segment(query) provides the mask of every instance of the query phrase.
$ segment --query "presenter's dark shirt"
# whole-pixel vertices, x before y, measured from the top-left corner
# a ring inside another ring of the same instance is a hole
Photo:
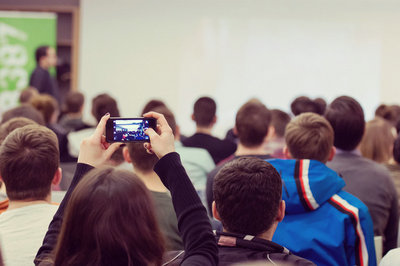
[[[48,94],[52,96],[60,103],[60,99],[59,92],[56,80],[50,76],[50,73],[45,69],[39,66],[37,66],[34,70],[31,75],[29,84],[37,89],[39,93],[44,94]]]
[[[222,140],[213,136],[207,134],[201,133],[195,133],[194,135],[185,139],[181,141],[184,146],[189,147],[194,147],[206,149],[210,154],[213,159],[215,164],[218,164],[219,162],[233,154],[236,150],[237,147],[235,143],[227,140]]]

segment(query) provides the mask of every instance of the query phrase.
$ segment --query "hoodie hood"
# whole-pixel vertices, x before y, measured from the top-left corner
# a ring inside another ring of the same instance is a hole
[[[283,182],[282,185],[282,199],[286,201],[286,214],[295,214],[313,211],[317,209],[335,194],[341,191],[345,184],[344,180],[334,171],[329,168],[324,164],[315,160],[292,160],[272,159],[267,161],[273,165],[280,174]]]

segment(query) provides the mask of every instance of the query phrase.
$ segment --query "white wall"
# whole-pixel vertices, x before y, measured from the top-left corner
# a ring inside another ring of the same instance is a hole
[[[325,97],[328,101],[342,94],[354,96],[362,103],[368,118],[372,117],[373,111],[380,102],[400,103],[400,48],[400,1],[390,0],[283,0],[279,1],[267,0],[254,1],[248,0],[215,1],[201,0],[139,1],[135,0],[82,0],[79,89],[90,99],[98,93],[107,92],[117,97],[123,116],[136,116],[149,98],[163,98],[175,113],[184,133],[191,134],[195,127],[189,118],[195,98],[205,95],[213,96],[217,100],[219,120],[216,130],[217,135],[223,135],[226,129],[232,126],[236,110],[250,97],[260,98],[268,107],[289,110],[289,104],[296,96]]]

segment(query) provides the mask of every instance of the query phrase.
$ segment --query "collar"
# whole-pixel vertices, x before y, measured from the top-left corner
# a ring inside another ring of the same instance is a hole
[[[337,148],[336,149],[336,154],[351,154],[361,156],[361,152],[357,149],[351,150],[353,151],[348,151]]]
[[[234,233],[222,232],[218,232],[214,230],[214,232],[218,246],[227,247],[237,247],[246,248],[254,250],[266,251],[269,253],[280,253],[291,254],[288,249],[275,243],[271,241],[255,237],[255,236],[239,234]]]

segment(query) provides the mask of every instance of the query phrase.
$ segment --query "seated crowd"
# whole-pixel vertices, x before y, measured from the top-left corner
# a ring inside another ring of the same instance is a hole
[[[224,140],[212,134],[217,120],[217,104],[211,97],[201,97],[195,102],[191,116],[197,127],[192,136],[184,136],[172,112],[164,102],[154,99],[145,104],[141,113],[130,117],[142,116],[157,119],[157,129],[146,129],[150,142],[107,143],[104,134],[108,118],[121,116],[117,101],[108,94],[100,94],[92,100],[91,112],[98,125],[90,125],[83,120],[84,94],[70,91],[62,105],[55,99],[30,88],[21,92],[20,105],[3,113],[0,125],[0,265],[252,265],[258,262],[264,265],[378,265],[397,265],[400,261],[400,251],[398,247],[400,176],[400,105],[382,105],[377,108],[374,119],[366,123],[362,106],[352,97],[340,96],[328,104],[321,98],[298,97],[290,105],[292,115],[277,109],[270,110],[258,99],[250,99],[240,107]]]

